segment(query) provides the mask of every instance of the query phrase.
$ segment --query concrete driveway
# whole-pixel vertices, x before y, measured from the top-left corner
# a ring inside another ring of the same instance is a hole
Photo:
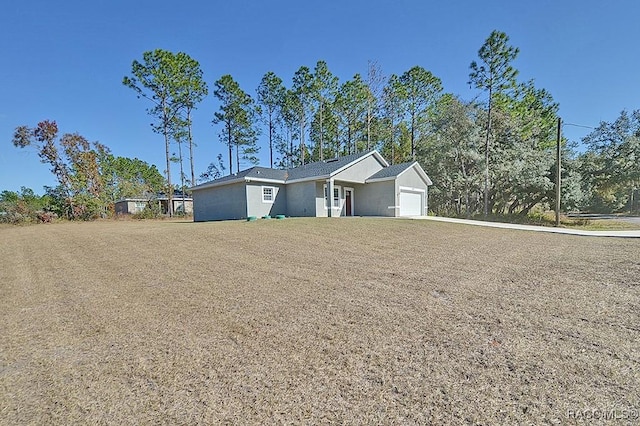
[[[452,218],[433,216],[419,216],[412,219],[417,219],[437,221],[477,226],[493,227],[498,228],[520,230],[539,232],[545,232],[584,236],[611,237],[640,238],[640,230],[613,230],[601,231],[583,230],[566,228],[515,224],[474,220]]]
[[[567,216],[571,218],[576,218],[587,219],[593,221],[603,221],[612,220],[618,222],[624,222],[632,224],[638,226],[640,229],[640,216],[625,216],[609,214],[568,214]]]

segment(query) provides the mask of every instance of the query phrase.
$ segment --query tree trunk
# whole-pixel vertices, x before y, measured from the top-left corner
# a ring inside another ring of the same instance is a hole
[[[322,161],[324,160],[323,155],[323,105],[324,105],[321,101],[320,108],[320,129],[319,150],[319,160]]]
[[[510,214],[508,215],[513,215],[515,211],[518,207],[520,204],[519,200],[517,198],[509,207],[508,213]]]
[[[300,135],[300,153],[301,165],[305,165],[305,152],[304,131],[304,116],[300,115],[299,119]]]
[[[530,211],[536,205],[545,198],[545,195],[540,195],[540,196],[533,200],[528,204],[523,207],[519,214],[522,216],[526,216]]]
[[[414,162],[416,158],[415,151],[415,117],[414,113],[412,113],[411,122],[411,157]]]
[[[193,144],[192,131],[192,126],[190,117],[191,111],[189,108],[187,111],[188,134],[189,150],[190,161],[191,183],[192,187],[196,185],[194,166]]]
[[[236,169],[238,174],[239,172],[240,165],[239,156],[239,146],[240,146],[239,142],[236,142],[236,156],[237,167]]]
[[[231,127],[230,123],[227,123],[228,138],[227,142],[228,146],[229,153],[228,151],[229,157],[229,175],[233,174],[232,169],[233,171],[232,151],[232,146],[233,148],[232,142],[231,131]]]
[[[348,146],[347,151],[348,155],[352,154],[351,148],[352,142],[352,129],[351,124],[350,122],[347,128],[347,144]]]
[[[394,161],[395,155],[395,126],[393,113],[392,112],[391,119],[390,133],[391,147],[391,165],[393,165],[395,160]]]
[[[468,176],[466,170],[465,164],[462,156],[459,152],[458,155],[459,160],[460,158],[460,169],[462,173],[464,179],[465,185],[465,213],[466,217],[469,217],[469,189]]]
[[[485,166],[484,199],[484,216],[487,217],[489,212],[489,150],[489,142],[491,127],[491,121],[492,99],[492,88],[493,87],[489,86],[489,99],[488,110],[487,127],[485,145]]]
[[[488,212],[491,213],[493,212],[495,207],[496,203],[495,197],[492,198],[491,195],[491,191],[489,191],[488,202]]]
[[[270,159],[270,167],[273,168],[273,123],[271,114],[269,114],[269,139]]]
[[[170,217],[174,216],[173,215],[173,190],[171,182],[170,161],[170,144],[168,128],[167,124],[165,122],[164,128],[165,146],[166,150],[165,154],[166,154],[167,181],[168,187],[168,208],[167,212]]]
[[[371,146],[371,141],[370,137],[371,129],[371,123],[372,117],[371,106],[369,102],[367,112],[367,151],[369,151]]]
[[[465,181],[465,215],[468,219],[470,216],[470,195],[469,186],[467,181]]]
[[[288,158],[288,163],[290,168],[293,168],[293,138],[291,133],[289,136],[289,142],[290,146]]]
[[[179,140],[178,144],[178,148],[180,165],[181,191],[182,191],[182,214],[186,213],[185,212],[184,197],[185,199],[185,184],[184,180],[185,176],[183,166],[183,158],[181,146],[182,144]]]

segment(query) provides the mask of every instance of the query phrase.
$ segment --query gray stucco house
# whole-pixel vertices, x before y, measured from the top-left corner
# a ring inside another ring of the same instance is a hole
[[[377,150],[311,163],[287,170],[274,169],[256,166],[232,175],[201,184],[192,188],[194,221],[240,219],[252,216],[260,217],[270,215],[331,217],[344,216],[417,216],[427,214],[428,187],[432,182],[419,164],[414,162],[391,165],[376,151]]]

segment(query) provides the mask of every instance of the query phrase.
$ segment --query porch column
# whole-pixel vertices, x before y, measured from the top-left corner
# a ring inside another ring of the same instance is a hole
[[[327,189],[327,198],[328,208],[327,212],[329,218],[333,216],[333,209],[334,187],[334,179],[327,179],[326,183]]]

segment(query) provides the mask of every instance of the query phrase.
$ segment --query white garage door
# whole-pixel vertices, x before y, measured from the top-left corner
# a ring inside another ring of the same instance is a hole
[[[400,191],[400,216],[418,216],[423,215],[423,194],[418,192]]]

